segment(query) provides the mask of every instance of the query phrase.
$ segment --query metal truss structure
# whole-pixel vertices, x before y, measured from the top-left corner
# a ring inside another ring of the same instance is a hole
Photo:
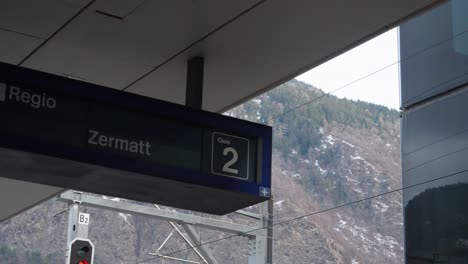
[[[67,245],[75,238],[88,238],[88,224],[82,222],[79,218],[79,206],[81,205],[109,210],[117,212],[140,215],[157,219],[168,221],[173,229],[158,249],[153,253],[148,254],[168,260],[173,260],[187,263],[200,264],[218,264],[218,262],[207,245],[201,242],[195,227],[200,227],[223,232],[247,238],[249,251],[248,264],[272,264],[272,240],[273,234],[271,224],[273,220],[272,215],[273,205],[271,200],[260,205],[260,213],[254,213],[241,210],[236,212],[237,214],[256,219],[256,226],[251,226],[223,221],[215,219],[161,209],[158,205],[151,206],[134,204],[128,202],[111,200],[85,193],[70,190],[59,195],[58,200],[69,204],[69,213]],[[161,254],[160,251],[174,234],[174,232],[178,234],[195,254],[200,258],[200,261],[192,261]],[[182,232],[178,225],[186,232]]]

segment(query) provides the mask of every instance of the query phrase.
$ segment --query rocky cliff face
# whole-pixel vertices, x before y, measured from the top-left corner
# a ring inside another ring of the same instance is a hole
[[[273,179],[275,217],[274,240],[274,263],[402,263],[403,241],[401,193],[394,193],[372,199],[368,198],[400,187],[399,134],[399,118],[397,112],[378,106],[362,102],[355,102],[326,96],[288,114],[278,116],[290,108],[323,95],[323,91],[296,81],[292,81],[227,113],[237,117],[270,124],[274,127]],[[0,264],[19,263],[64,263],[67,213],[58,214],[66,208],[66,204],[56,201],[49,201],[0,224]],[[155,251],[171,231],[171,227],[165,222],[143,217],[89,208],[81,208],[91,214],[90,236],[96,245],[96,263],[134,263],[151,257],[147,254]],[[209,244],[219,263],[246,263],[248,253],[247,238],[235,237]],[[174,235],[160,252],[167,253],[188,247],[181,239]],[[204,229],[198,229],[203,242],[219,239],[228,235]],[[174,256],[198,261],[195,254],[188,249]],[[250,224],[249,220],[230,214],[220,219]],[[294,221],[282,222],[306,214],[310,216]],[[157,258],[145,263],[165,263]]]

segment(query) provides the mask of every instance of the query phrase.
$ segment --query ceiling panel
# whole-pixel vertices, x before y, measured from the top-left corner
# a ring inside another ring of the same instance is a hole
[[[23,65],[26,67],[43,71],[59,75],[72,77],[84,81],[115,88],[122,89],[124,85],[131,82],[152,69],[151,67],[136,63],[133,61],[125,61],[118,57],[114,57],[91,50],[85,50],[76,48],[61,46],[57,43],[51,42],[38,51],[28,60]]]
[[[0,3],[0,28],[6,29],[41,38],[46,39],[61,26],[81,8],[87,4],[89,0],[6,0],[2,0]]]
[[[420,0],[408,1],[404,0],[382,1],[365,0],[349,1],[321,1],[299,0],[292,1],[268,0],[193,48],[197,53],[205,55],[204,96],[204,109],[211,111],[221,111],[234,106],[279,84],[355,46],[379,32],[383,32],[400,20],[436,1]],[[150,96],[154,94],[154,87],[159,85],[160,76],[164,75],[164,84],[170,84],[159,89],[171,89],[181,86],[180,74],[160,74],[163,72],[184,71],[188,52],[181,55],[140,82],[131,87],[127,91],[133,91],[136,86],[139,93]]]
[[[37,38],[16,33],[0,29],[0,61],[12,64],[17,64],[26,56],[36,47],[43,41]]]
[[[373,36],[378,32],[382,33],[395,23],[431,2],[426,0],[420,0],[408,1],[404,0],[382,1],[365,0],[347,1],[312,1],[304,0],[288,1],[272,0],[265,3],[262,8],[257,9],[247,15],[243,19],[210,38],[203,46],[208,52],[205,73],[204,109],[212,111],[225,110],[278,85],[294,77],[359,44]],[[228,36],[230,41],[225,41]]]
[[[89,82],[101,84],[120,89],[136,79],[138,74],[143,75],[148,67],[155,67],[243,10],[251,4],[253,0],[230,1],[226,0],[222,1],[217,0],[199,1],[175,0],[171,1],[146,1],[130,15],[124,19],[117,19],[97,13],[96,9],[103,10],[112,3],[107,1],[93,5],[58,34],[26,62],[25,66],[61,75],[71,73]],[[128,6],[121,9],[128,10]]]
[[[180,104],[185,104],[186,74],[186,68],[180,66],[184,66],[185,61],[178,59],[170,62],[161,69],[156,71],[132,86],[129,92],[151,97],[170,102]],[[189,57],[185,53],[183,57]]]

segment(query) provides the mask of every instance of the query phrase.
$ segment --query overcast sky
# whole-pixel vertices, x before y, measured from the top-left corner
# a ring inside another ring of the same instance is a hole
[[[310,84],[327,92],[331,92],[352,82],[356,82],[332,94],[342,98],[344,97],[349,99],[366,101],[396,109],[399,109],[399,66],[395,63],[398,62],[398,46],[397,29],[393,29],[313,69],[297,77],[297,79]],[[359,79],[392,64],[394,65],[361,80]]]

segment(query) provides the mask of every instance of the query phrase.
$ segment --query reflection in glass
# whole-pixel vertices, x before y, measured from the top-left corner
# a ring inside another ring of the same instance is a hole
[[[412,199],[405,207],[406,253],[408,264],[431,263],[468,263],[468,183],[460,183],[427,189]]]

